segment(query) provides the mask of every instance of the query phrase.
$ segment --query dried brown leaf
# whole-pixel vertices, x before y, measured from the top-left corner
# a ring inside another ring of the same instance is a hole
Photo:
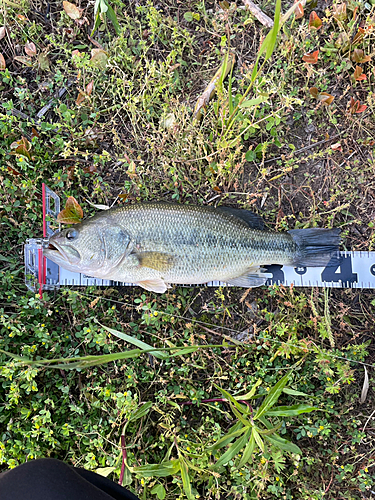
[[[317,88],[315,87],[311,87],[309,90],[309,92],[313,97],[317,99],[319,95],[319,92]]]
[[[94,81],[92,80],[86,87],[86,93],[89,97],[91,94],[93,89]]]
[[[319,50],[316,50],[316,51],[306,54],[302,57],[302,60],[307,63],[312,64],[316,64],[318,60]]]
[[[302,5],[299,0],[295,0],[295,5],[296,3],[298,4],[295,9],[295,19],[300,19],[300,18],[304,17],[304,9]]]
[[[0,71],[2,71],[6,69],[6,64],[4,56],[0,53]]]
[[[66,13],[70,18],[74,20],[79,19],[81,18],[83,11],[84,10],[77,7],[77,6],[67,1],[63,1],[63,8]]]
[[[364,365],[365,374],[364,379],[361,395],[360,399],[360,403],[363,404],[366,400],[367,395],[369,387],[369,381],[368,372],[366,366]]]
[[[14,60],[19,62],[29,67],[32,67],[33,64],[31,58],[26,56],[16,56],[15,55]]]
[[[79,91],[76,101],[76,104],[79,105],[83,103],[86,97],[85,94],[81,91]]]
[[[30,42],[26,44],[24,48],[26,54],[31,57],[36,55],[36,53],[37,53],[35,44],[32,42]]]
[[[334,100],[334,96],[331,95],[326,92],[321,92],[318,97],[318,100],[324,104],[326,105],[330,105],[333,101]]]
[[[356,66],[356,68],[353,75],[354,80],[358,81],[362,81],[367,79],[366,73],[365,75],[363,72],[363,70],[360,66]]]

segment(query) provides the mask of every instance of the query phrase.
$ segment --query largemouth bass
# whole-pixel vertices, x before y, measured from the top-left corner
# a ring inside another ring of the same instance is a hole
[[[224,207],[220,208],[151,202],[116,207],[97,214],[79,224],[56,233],[50,238],[48,247],[44,252],[45,256],[64,268],[94,277],[136,284],[148,290],[160,293],[165,292],[170,284],[200,284],[215,280],[242,287],[256,287],[264,284],[267,279],[261,266],[273,264],[300,266],[323,266],[337,263],[340,238],[338,229],[298,229],[282,233],[265,230],[262,219],[253,212]]]

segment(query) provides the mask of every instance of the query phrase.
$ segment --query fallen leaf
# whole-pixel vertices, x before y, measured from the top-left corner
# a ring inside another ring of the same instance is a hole
[[[16,176],[20,176],[21,174],[21,173],[17,171],[10,166],[7,166],[7,170],[11,173]]]
[[[369,387],[369,381],[368,372],[366,366],[364,366],[365,373],[363,385],[360,399],[360,403],[362,404],[365,402],[367,395]]]
[[[14,60],[20,62],[25,65],[29,67],[32,67],[33,64],[31,58],[26,56],[16,56],[15,55]]]
[[[359,63],[365,63],[371,60],[371,56],[365,56],[363,51],[364,50],[355,48],[353,52],[351,57],[354,62]]]
[[[299,0],[295,0],[295,5],[296,3],[298,4],[295,9],[294,11],[295,15],[295,19],[299,19],[303,17],[304,17],[304,11],[302,3],[301,4]]]
[[[318,97],[318,100],[324,104],[326,105],[330,105],[333,101],[334,100],[334,96],[331,95],[326,92],[321,92]]]
[[[342,151],[341,143],[339,142],[337,143],[336,143],[332,145],[331,144],[331,149],[334,151]]]
[[[89,97],[91,95],[93,88],[94,82],[93,80],[87,85],[86,89],[86,93]]]
[[[319,95],[319,92],[317,88],[315,87],[311,87],[309,90],[309,92],[313,97],[317,99]]]
[[[6,32],[6,28],[7,27],[3,26],[1,27],[0,28],[0,40],[5,37]]]
[[[84,93],[81,91],[79,91],[76,101],[76,105],[79,105],[83,103],[86,97]]]
[[[0,71],[2,71],[6,69],[6,65],[4,57],[0,52]]]
[[[28,18],[25,16],[21,14],[19,14],[16,16],[18,20],[23,21],[28,21]]]
[[[173,128],[176,123],[176,118],[174,114],[172,113],[165,115],[160,121],[161,128],[162,127],[166,129],[170,129]]]
[[[36,129],[33,127],[32,128],[32,138],[35,137],[39,138],[40,136]]]
[[[367,79],[367,78],[366,74],[363,73],[363,69],[359,66],[356,66],[355,72],[354,72],[353,76],[354,80],[358,81],[362,81]]]
[[[309,27],[310,31],[312,29],[319,30],[322,26],[322,21],[318,16],[315,11],[312,11],[310,15],[309,22]]]
[[[24,48],[25,52],[28,56],[35,56],[37,52],[36,51],[36,47],[34,43],[32,42],[30,42],[26,44]]]
[[[73,196],[69,196],[66,202],[65,208],[59,213],[57,217],[57,221],[64,224],[75,224],[80,223],[83,216],[83,211],[79,204]]]
[[[97,169],[95,165],[91,165],[84,167],[83,170],[84,173],[92,175],[97,172]]]
[[[63,8],[66,13],[70,18],[74,20],[79,19],[81,18],[83,11],[84,10],[77,7],[77,6],[67,1],[63,1]]]
[[[316,64],[318,60],[319,50],[316,50],[316,51],[306,54],[302,57],[302,60],[307,63],[312,64]]]
[[[125,202],[126,200],[129,196],[129,194],[127,193],[123,193],[117,196],[121,199],[121,201]]]
[[[107,52],[101,49],[92,49],[91,52],[91,56],[90,62],[92,66],[99,68],[104,70],[106,68],[108,57]]]

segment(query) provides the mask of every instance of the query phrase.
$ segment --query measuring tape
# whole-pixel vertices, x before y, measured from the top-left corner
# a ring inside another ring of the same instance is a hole
[[[363,251],[345,251],[340,253],[341,258],[339,265],[326,267],[293,267],[277,265],[265,266],[265,272],[269,277],[265,285],[279,285],[305,287],[358,288],[375,289],[375,252]],[[62,286],[135,286],[131,283],[125,283],[95,278],[78,273],[67,271],[43,256],[43,249],[54,232],[51,227],[47,215],[55,219],[60,211],[60,197],[44,184],[42,188],[43,198],[43,239],[28,239],[24,247],[25,271],[25,282],[27,287],[33,291],[39,290],[40,296],[44,290],[56,289]],[[228,284],[216,281],[205,284],[212,287],[227,286]]]

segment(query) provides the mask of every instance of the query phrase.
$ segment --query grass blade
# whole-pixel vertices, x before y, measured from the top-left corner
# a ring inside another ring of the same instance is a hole
[[[190,479],[189,475],[189,471],[188,467],[186,463],[182,457],[180,457],[180,468],[184,491],[186,495],[189,500],[193,500],[194,498],[192,491]]]
[[[147,350],[154,349],[154,347],[138,339],[108,327],[98,322],[99,325],[113,335],[121,339],[138,347],[143,350]],[[166,359],[170,355],[162,351],[153,351],[151,354],[159,359]]]
[[[180,459],[175,459],[165,462],[160,463],[162,464],[149,464],[141,466],[134,467],[130,468],[133,473],[137,473],[145,477],[165,477],[176,474],[180,469]]]

